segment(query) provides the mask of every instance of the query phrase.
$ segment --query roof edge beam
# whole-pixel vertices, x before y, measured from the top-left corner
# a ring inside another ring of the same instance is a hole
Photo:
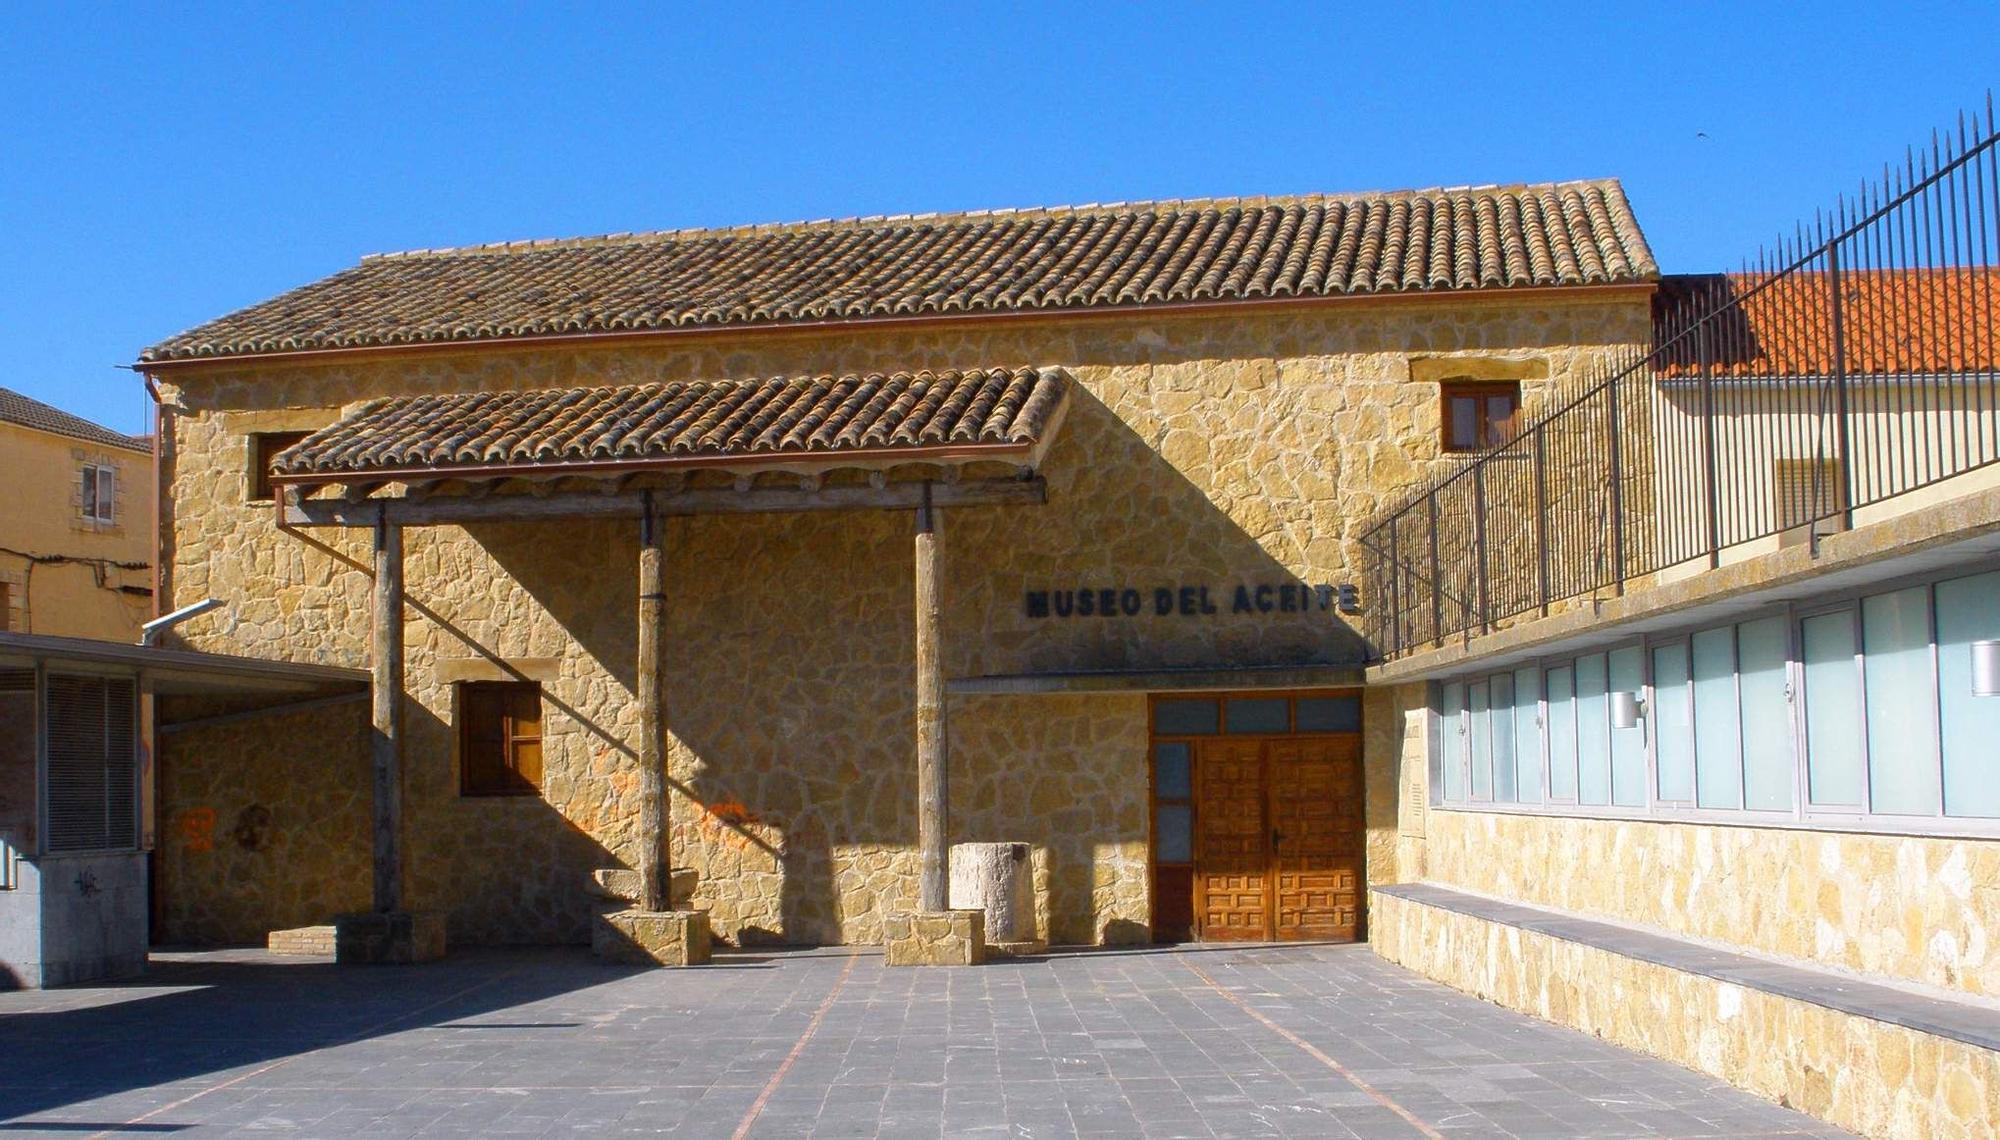
[[[338,499],[305,499],[283,503],[282,524],[288,527],[373,527],[379,518],[397,526],[454,525],[481,522],[508,522],[597,517],[638,517],[644,510],[645,492],[630,492],[608,495],[598,491],[552,493],[542,497],[506,496],[436,496],[418,500],[399,498],[353,503]],[[924,484],[898,482],[879,487],[847,485],[810,490],[788,487],[737,491],[731,488],[700,488],[671,493],[653,492],[656,513],[669,516],[753,513],[796,513],[827,510],[915,510],[922,504]],[[1038,505],[1047,502],[1047,483],[1040,477],[1015,480],[989,480],[932,486],[932,504],[952,507]]]

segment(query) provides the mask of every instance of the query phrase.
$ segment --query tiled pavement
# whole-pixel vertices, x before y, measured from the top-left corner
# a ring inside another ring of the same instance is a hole
[[[1840,1132],[1692,1073],[1455,993],[1380,961],[1363,946],[1086,952],[961,970],[885,970],[878,955],[837,950],[729,955],[698,971],[637,970],[600,965],[582,951],[464,953],[436,966],[352,970],[243,952],[161,960],[143,984],[0,995],[0,1135],[217,1134],[366,1137],[674,1134],[683,1137],[984,1137],[1831,1136]]]

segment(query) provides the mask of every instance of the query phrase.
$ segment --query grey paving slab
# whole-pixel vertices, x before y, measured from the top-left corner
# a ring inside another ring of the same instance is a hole
[[[1457,994],[1383,962],[1362,946],[1081,952],[960,970],[886,970],[878,955],[831,950],[725,955],[722,968],[676,971],[606,967],[580,951],[464,953],[427,967],[358,969],[249,952],[160,956],[143,983],[0,995],[0,1134],[374,1137],[575,1136],[770,1137],[1211,1140],[1233,1137],[1829,1136],[1838,1132],[1707,1078]]]

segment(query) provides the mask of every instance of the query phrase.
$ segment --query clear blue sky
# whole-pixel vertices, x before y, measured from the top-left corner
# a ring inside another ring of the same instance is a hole
[[[1665,270],[1724,269],[1983,97],[2000,76],[2000,5],[1825,4],[1812,12],[1764,4],[1130,5],[896,6],[865,2],[821,7],[454,5],[200,8],[5,4],[0,16],[0,383],[133,433],[149,426],[141,382],[116,366],[166,335],[349,265],[366,252],[522,238],[883,213],[1174,197],[1354,190],[1620,176]]]

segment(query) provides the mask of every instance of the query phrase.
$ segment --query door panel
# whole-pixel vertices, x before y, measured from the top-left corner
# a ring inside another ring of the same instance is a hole
[[[1264,940],[1270,928],[1268,860],[1262,746],[1258,741],[1213,740],[1199,745],[1197,788],[1196,906],[1203,940]]]
[[[1351,940],[1358,937],[1363,848],[1363,796],[1358,737],[1274,739],[1267,744],[1269,807],[1271,823],[1274,938],[1282,940]]]

